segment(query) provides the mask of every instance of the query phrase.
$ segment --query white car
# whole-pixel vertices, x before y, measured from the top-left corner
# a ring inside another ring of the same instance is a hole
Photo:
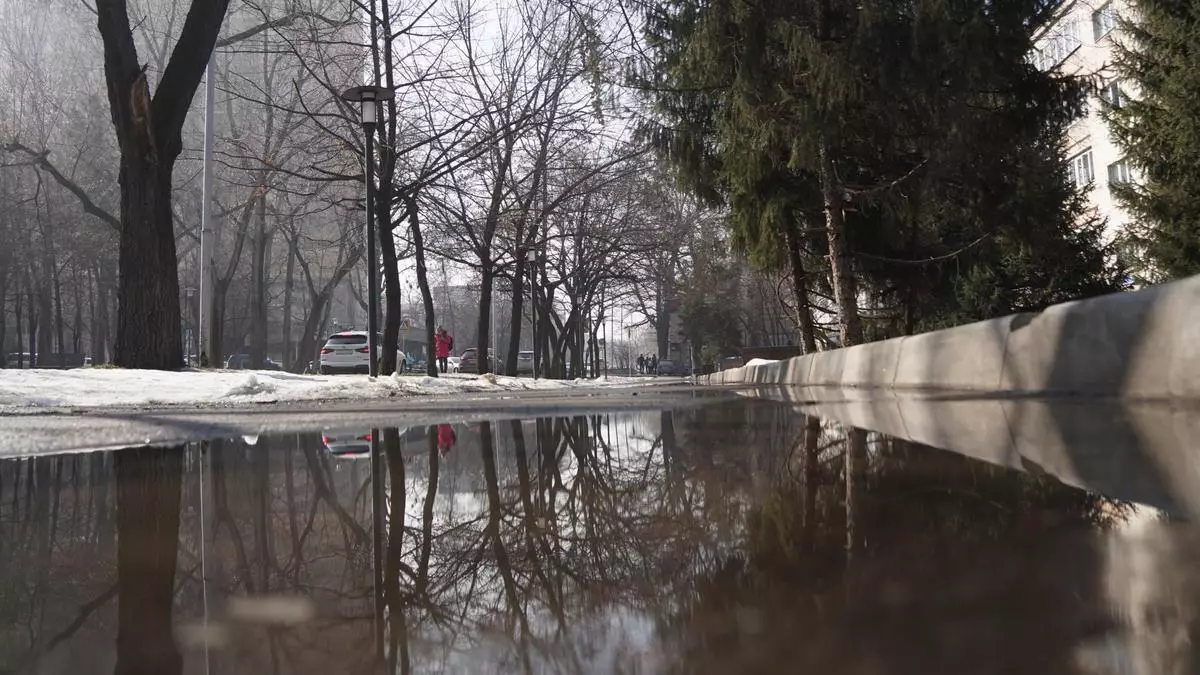
[[[322,440],[325,447],[331,454],[340,457],[354,458],[359,457],[369,457],[371,452],[371,445],[372,437],[369,429],[365,432],[345,431],[338,431],[326,432],[322,434]]]
[[[368,333],[364,331],[344,331],[330,336],[321,350],[319,369],[320,374],[333,374],[341,372],[355,372],[368,373],[370,361],[368,339]],[[407,366],[407,359],[403,352],[397,351],[397,368],[402,373]]]

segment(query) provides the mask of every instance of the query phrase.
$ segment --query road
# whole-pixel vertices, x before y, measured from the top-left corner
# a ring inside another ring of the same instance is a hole
[[[436,423],[589,414],[616,411],[675,409],[706,404],[736,396],[733,392],[684,385],[484,393],[377,400],[262,404],[254,407],[29,409],[0,413],[0,457],[88,450],[146,444],[170,444],[192,440],[343,428],[402,427]]]

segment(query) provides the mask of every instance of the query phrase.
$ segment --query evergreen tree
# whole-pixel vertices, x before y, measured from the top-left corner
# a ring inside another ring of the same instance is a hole
[[[1082,210],[1067,181],[1059,138],[1080,107],[1082,91],[1079,81],[1039,71],[1028,63],[1031,27],[1046,19],[1048,8],[1034,0],[773,0],[752,4],[737,0],[664,0],[650,16],[648,35],[660,62],[649,88],[665,121],[654,138],[688,185],[729,205],[733,241],[761,261],[771,261],[770,250],[794,242],[808,256],[824,256],[840,319],[843,344],[856,342],[856,302],[860,280],[876,304],[900,310],[864,332],[877,337],[1020,309],[1116,288],[1094,228],[1074,229]]]
[[[1114,186],[1114,194],[1133,217],[1132,240],[1144,255],[1149,281],[1178,278],[1200,273],[1200,112],[1195,105],[1200,99],[1200,51],[1197,47],[1197,34],[1200,29],[1200,3],[1193,0],[1140,0],[1132,5],[1139,21],[1121,21],[1122,38],[1115,41],[1118,79],[1108,84],[1106,113],[1116,144],[1125,152],[1126,160],[1136,172],[1138,181]]]

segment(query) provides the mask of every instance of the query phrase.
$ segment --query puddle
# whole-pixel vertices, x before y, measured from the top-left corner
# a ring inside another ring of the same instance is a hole
[[[1023,452],[1012,458],[937,449],[876,431],[849,430],[833,417],[805,417],[790,403],[745,399],[673,411],[612,412],[564,417],[236,437],[181,445],[0,460],[0,671],[19,673],[371,673],[394,672],[677,673],[1171,673],[1195,671],[1191,637],[1197,633],[1200,537],[1190,524],[1121,495],[1116,474],[1093,486],[1079,469],[1065,483],[1056,464]]]

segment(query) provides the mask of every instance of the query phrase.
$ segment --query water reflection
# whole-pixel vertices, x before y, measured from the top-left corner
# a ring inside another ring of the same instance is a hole
[[[1190,526],[1146,518],[1147,511],[1036,476],[798,414],[785,406],[750,400],[688,410],[263,437],[252,446],[240,440],[0,461],[0,670],[25,673],[410,672],[779,672],[918,673],[1005,672],[1190,673],[1196,578],[1188,562],[1200,548]]]

